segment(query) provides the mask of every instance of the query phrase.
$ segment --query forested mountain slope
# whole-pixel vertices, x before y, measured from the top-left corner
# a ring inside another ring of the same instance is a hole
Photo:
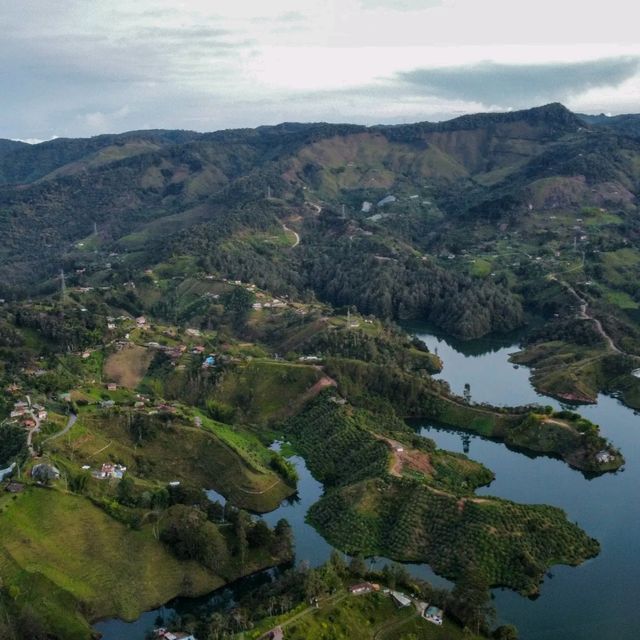
[[[482,273],[442,260],[492,240],[501,229],[520,227],[521,238],[550,210],[578,216],[585,207],[620,210],[622,227],[608,230],[609,240],[635,237],[636,194],[640,179],[640,141],[585,122],[558,103],[525,111],[467,116],[443,123],[367,127],[348,125],[286,123],[279,126],[201,134],[181,131],[144,131],[79,140],[55,140],[37,145],[1,146],[0,164],[0,211],[2,296],[19,297],[58,286],[52,278],[61,270],[84,270],[106,285],[130,278],[131,271],[184,255],[192,268],[255,281],[276,292],[315,295],[336,304],[351,304],[386,317],[424,319],[466,338],[519,327],[524,318],[517,274]],[[282,236],[283,225],[300,235],[294,251]]]

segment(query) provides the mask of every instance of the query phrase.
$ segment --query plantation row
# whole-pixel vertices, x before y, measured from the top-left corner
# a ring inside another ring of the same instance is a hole
[[[316,478],[328,486],[342,485],[386,473],[389,457],[388,446],[374,438],[366,428],[366,418],[362,412],[351,412],[323,397],[311,405],[309,409],[287,422],[284,429],[295,442],[296,447],[305,458],[311,471]]]
[[[352,553],[360,552],[366,555],[384,555],[402,561],[426,561],[440,574],[457,581],[472,569],[481,574],[488,584],[506,586],[527,594],[535,593],[542,577],[549,566],[557,563],[576,564],[598,553],[598,543],[568,521],[561,510],[549,506],[521,505],[498,499],[488,499],[481,502],[461,501],[452,496],[435,493],[422,484],[405,479],[373,481],[331,492],[311,508],[310,521],[335,545]],[[370,512],[371,494],[375,494],[376,513]]]

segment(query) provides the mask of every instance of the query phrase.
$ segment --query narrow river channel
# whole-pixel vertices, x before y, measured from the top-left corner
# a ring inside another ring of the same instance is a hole
[[[510,450],[501,444],[424,423],[415,426],[421,433],[434,440],[443,449],[465,452],[494,471],[497,479],[478,492],[526,503],[545,503],[560,507],[590,535],[598,539],[603,547],[600,555],[577,568],[553,567],[543,585],[540,598],[532,601],[505,590],[495,590],[495,601],[500,621],[517,624],[523,640],[635,640],[640,637],[640,608],[636,605],[640,592],[640,537],[637,531],[640,521],[640,418],[613,398],[601,395],[597,405],[579,408],[581,414],[600,425],[604,434],[623,451],[627,462],[624,471],[589,480],[560,461],[544,457],[533,458]],[[538,394],[529,383],[529,370],[525,367],[515,368],[507,359],[518,347],[517,338],[458,343],[415,326],[413,331],[442,358],[445,367],[439,377],[449,382],[453,391],[462,395],[465,383],[470,386],[472,400],[500,405],[516,405],[536,402],[560,407],[558,402]],[[305,520],[306,511],[322,495],[322,486],[310,475],[302,458],[294,457],[300,478],[297,500],[286,503],[263,518],[273,526],[282,516],[291,523],[295,538],[296,560],[318,565],[328,558],[332,548]],[[141,640],[159,614],[192,612],[201,608],[211,610],[227,606],[239,590],[254,588],[256,581],[269,579],[268,573],[241,580],[233,586],[198,599],[177,598],[164,608],[146,613],[132,624],[110,619],[94,625],[106,640]],[[408,565],[410,572],[444,587],[447,583],[433,574],[427,565]],[[375,566],[381,566],[386,560],[377,558]]]

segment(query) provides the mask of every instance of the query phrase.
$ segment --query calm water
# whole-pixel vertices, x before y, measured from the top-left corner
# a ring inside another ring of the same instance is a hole
[[[441,448],[457,451],[467,449],[470,457],[483,463],[495,472],[496,478],[490,486],[480,489],[479,493],[498,496],[524,503],[547,503],[563,508],[571,519],[600,541],[603,550],[599,556],[577,568],[554,567],[542,587],[542,595],[533,602],[508,591],[496,590],[495,601],[501,622],[511,622],[517,625],[524,640],[631,640],[640,638],[640,608],[636,603],[640,595],[640,537],[636,531],[640,523],[640,418],[614,399],[601,395],[597,405],[580,408],[580,414],[601,425],[603,433],[622,449],[627,461],[624,471],[589,480],[560,461],[544,457],[533,458],[511,451],[501,444],[425,424],[419,427],[422,434],[435,440]],[[538,394],[529,384],[529,370],[524,367],[515,368],[508,361],[508,355],[518,350],[517,339],[475,341],[471,343],[460,343],[418,330],[417,334],[442,358],[445,367],[439,377],[448,381],[453,391],[461,395],[465,384],[470,384],[472,400],[498,404],[525,404],[536,402],[560,407],[558,402]],[[308,560],[313,566],[325,562],[332,548],[304,519],[308,508],[322,496],[322,487],[309,473],[302,459],[294,457],[300,477],[298,498],[264,517],[271,526],[284,516],[291,524],[294,532],[297,561]],[[267,574],[240,581],[233,589],[221,590],[205,598],[174,600],[164,611],[193,611],[201,607],[209,609],[224,607],[233,601],[234,590],[251,588],[253,581],[269,579]],[[134,624],[113,620],[94,625],[108,640],[142,640],[161,609],[145,614]],[[426,565],[408,565],[412,573],[444,587],[447,583],[433,574]],[[386,560],[376,559],[376,566],[381,566]]]

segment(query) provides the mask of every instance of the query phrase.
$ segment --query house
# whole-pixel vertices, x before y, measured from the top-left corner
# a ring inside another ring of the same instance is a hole
[[[396,197],[392,195],[389,195],[379,201],[378,202],[376,206],[379,207],[392,203],[396,201]]]
[[[165,403],[161,403],[157,405],[156,404],[156,409],[163,412],[168,413],[174,414],[177,410],[175,406],[169,405]]]
[[[59,479],[60,475],[60,471],[54,466],[46,463],[41,463],[34,466],[31,471],[31,475],[36,481],[41,482],[45,482]]]
[[[40,420],[47,420],[48,416],[48,412],[44,409],[39,409],[36,414],[37,418]]]
[[[390,595],[397,607],[402,608],[406,607],[411,605],[411,599],[403,593],[395,591],[389,591]]]
[[[255,310],[260,310],[262,309],[262,305],[260,302],[256,302],[252,304],[252,308]]]
[[[8,482],[10,483],[6,486],[5,490],[10,493],[19,493],[23,491],[24,489],[24,485],[20,483],[16,482]]]
[[[107,324],[107,328],[108,330],[112,330],[116,329],[116,327],[115,323],[112,322],[108,322]]]
[[[117,384],[113,382],[108,382],[110,383],[107,383],[106,387],[108,391],[116,391],[117,389]]]
[[[23,421],[23,425],[25,428],[30,430],[35,429],[37,425],[36,421],[32,418],[28,417]]]
[[[145,317],[144,316],[140,316],[135,319],[136,323],[138,327],[142,327],[146,325],[147,322]]]
[[[94,474],[96,478],[103,479],[109,479],[111,478],[122,479],[127,469],[124,465],[116,464],[106,463],[102,465],[101,470]]]
[[[603,450],[599,452],[598,452],[595,457],[597,463],[602,464],[604,464],[610,462],[614,460],[614,456],[608,452],[604,450]]]
[[[369,593],[373,591],[373,584],[366,582],[365,583],[361,583],[350,586],[349,590],[352,595],[360,595]]]
[[[81,355],[82,359],[86,359],[90,357],[91,355],[92,354],[88,351],[84,351]]]
[[[188,335],[192,337],[198,337],[201,335],[201,331],[197,329],[191,328],[187,328],[185,332]]]
[[[202,366],[206,368],[215,366],[216,363],[215,358],[213,355],[209,355],[205,360]]]
[[[437,625],[443,625],[443,610],[437,607],[433,606],[428,606],[424,613],[424,618],[429,621]]]
[[[164,640],[197,640],[193,635],[185,632],[177,631],[173,632],[168,630],[164,628],[158,628],[154,630],[154,634],[156,638]]]
[[[100,407],[104,409],[109,409],[114,407],[115,405],[115,401],[111,400],[103,400],[101,401],[100,402]]]

